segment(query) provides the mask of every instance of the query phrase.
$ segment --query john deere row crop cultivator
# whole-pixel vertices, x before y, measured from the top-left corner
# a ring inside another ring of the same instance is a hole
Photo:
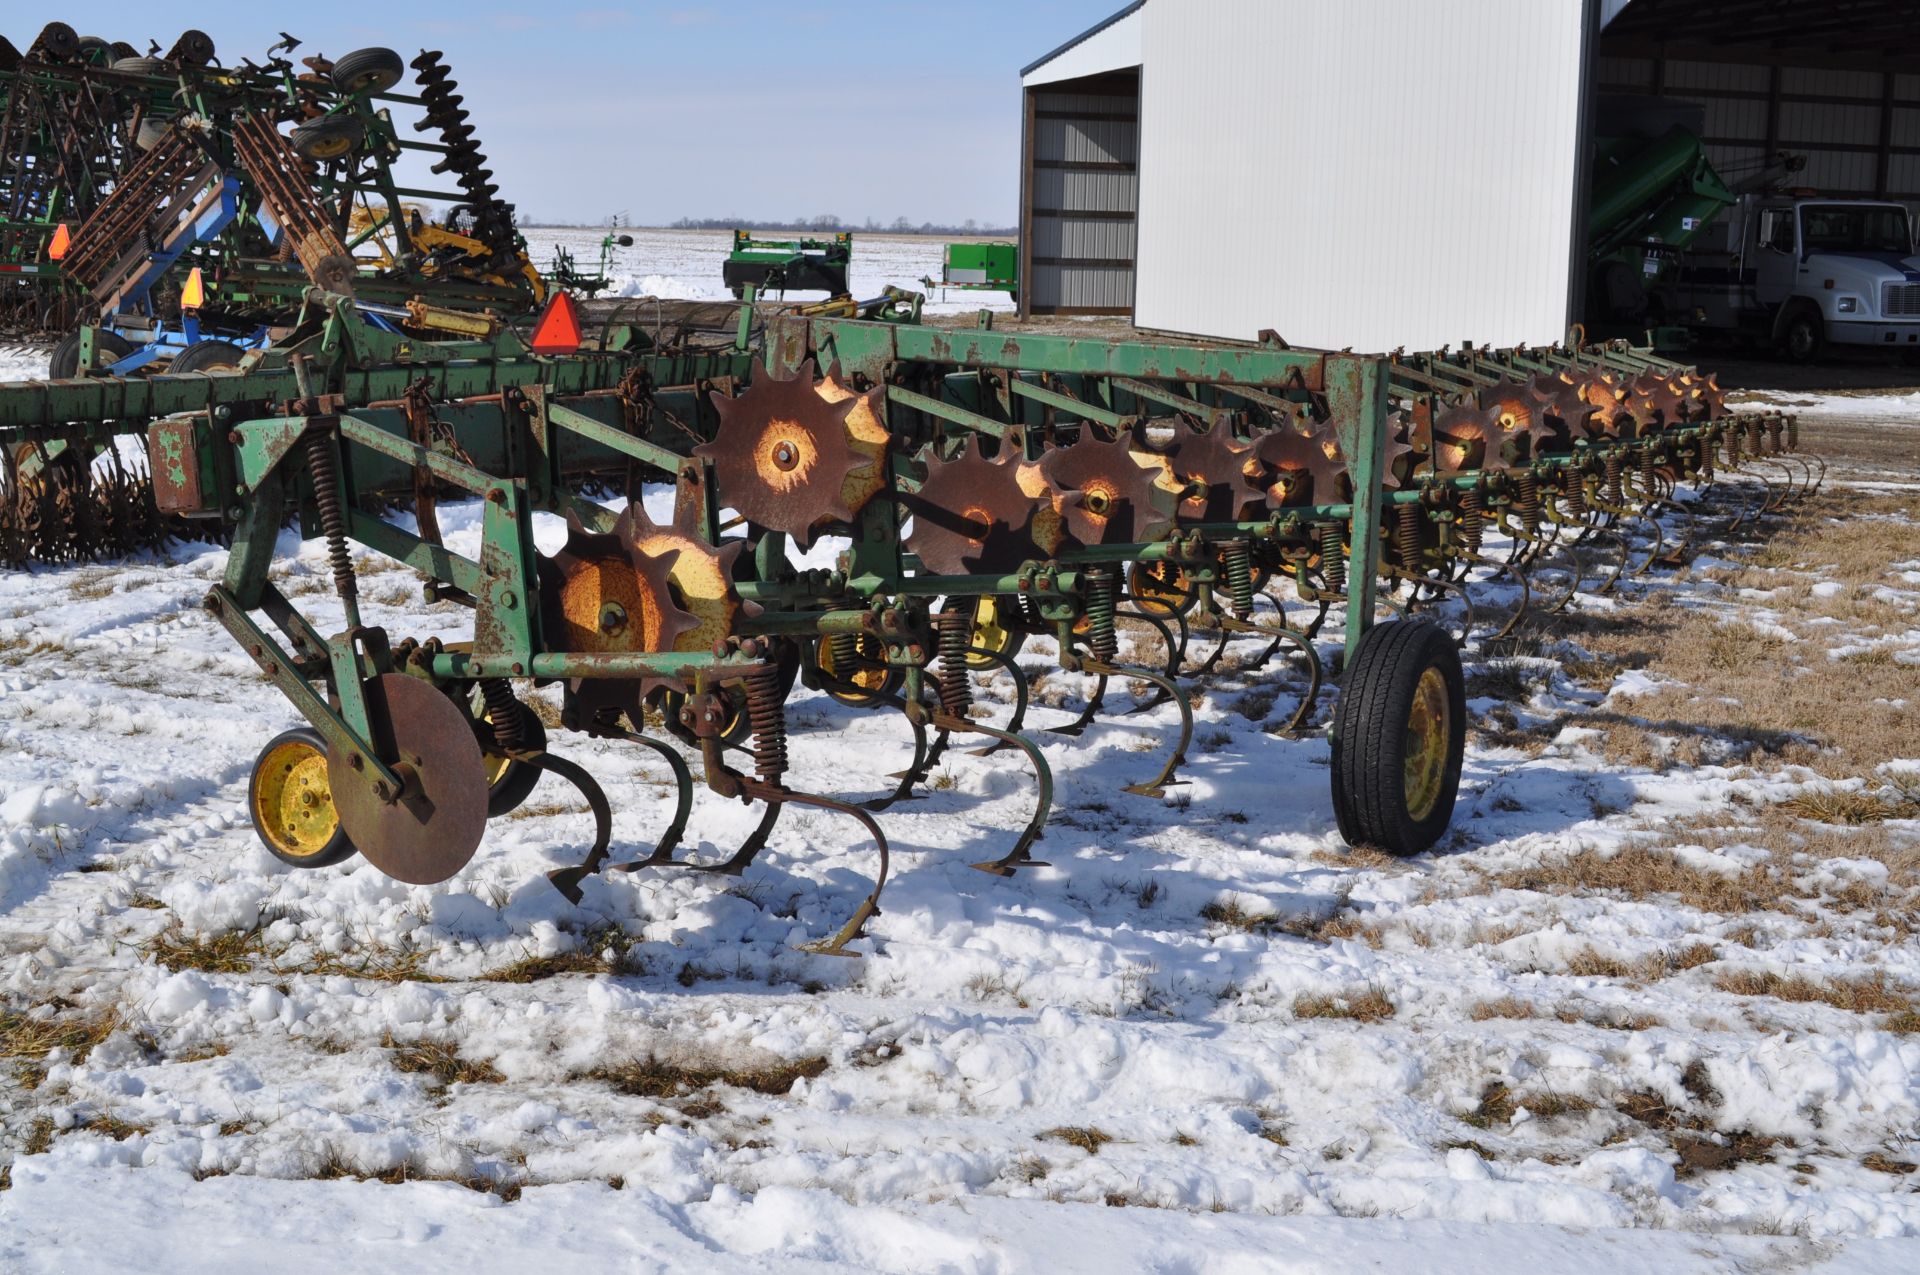
[[[661,346],[618,326],[571,355],[533,357],[511,333],[465,344],[405,340],[361,324],[349,298],[312,292],[307,327],[233,371],[129,379],[107,376],[0,387],[0,433],[9,455],[6,551],[14,560],[76,545],[98,480],[118,438],[141,434],[153,476],[149,539],[167,517],[231,531],[229,570],[204,603],[308,723],[267,746],[252,777],[251,810],[267,848],[296,866],[329,865],[357,852],[396,879],[437,883],[466,867],[487,830],[548,772],[580,789],[597,822],[590,854],[551,876],[573,898],[591,873],[674,866],[737,873],[748,867],[789,805],[836,811],[875,844],[874,890],[817,952],[842,953],[877,907],[889,853],[877,814],[910,794],[958,737],[1023,756],[1034,777],[1035,814],[981,870],[1006,875],[1030,864],[1052,801],[1048,757],[1030,731],[1022,643],[1085,676],[1085,708],[1061,733],[1085,730],[1113,694],[1178,719],[1158,767],[1128,790],[1152,798],[1177,779],[1193,724],[1188,689],[1236,634],[1261,642],[1296,699],[1291,728],[1311,722],[1330,664],[1343,668],[1331,725],[1333,803],[1343,837],[1405,855],[1429,847],[1448,827],[1459,779],[1466,717],[1456,640],[1418,609],[1459,619],[1498,582],[1509,627],[1540,579],[1545,606],[1671,555],[1656,517],[1680,483],[1710,483],[1723,469],[1773,470],[1808,488],[1818,475],[1792,458],[1792,418],[1730,413],[1712,379],[1621,346],[1374,357],[1252,345],[1111,342],[789,314],[721,346]],[[860,802],[794,788],[786,702],[797,682],[905,722],[914,753],[896,788]],[[677,777],[677,802],[660,843],[643,853],[615,853],[606,798],[585,770],[554,753],[516,686],[560,685],[565,727],[654,751]],[[431,597],[473,609],[470,640],[408,639],[361,621],[354,548],[418,570]],[[324,633],[273,583],[274,540],[294,513],[325,539],[344,626]],[[694,790],[685,751],[696,752],[710,789],[765,806],[757,830],[721,863],[676,859]],[[472,557],[443,544],[435,504],[450,495],[480,503],[483,535]],[[798,569],[788,550],[846,537],[835,568]],[[567,518],[565,547],[543,556],[532,537],[538,510]],[[647,484],[671,484],[673,516],[656,523],[640,498]],[[1010,709],[973,702],[982,675],[1008,679]],[[1203,631],[1221,644],[1192,668],[1187,647]],[[622,507],[590,497],[611,485],[632,498]],[[128,498],[114,477],[97,506]]]
[[[77,313],[110,329],[94,346],[95,366],[131,370],[125,359],[140,344],[162,359],[200,345],[184,368],[233,365],[242,347],[291,322],[309,285],[355,296],[369,320],[416,333],[475,335],[538,308],[547,294],[476,140],[469,113],[440,53],[423,52],[411,62],[417,93],[395,92],[410,68],[393,50],[373,48],[291,62],[291,37],[259,64],[212,66],[212,43],[190,31],[167,57],[87,57],[62,52],[87,43],[56,22],[24,53],[0,46],[6,156],[0,175],[15,310],[67,331],[66,317]],[[408,185],[403,168],[410,156],[448,178],[454,190]],[[420,201],[442,201],[450,210],[432,220]]]

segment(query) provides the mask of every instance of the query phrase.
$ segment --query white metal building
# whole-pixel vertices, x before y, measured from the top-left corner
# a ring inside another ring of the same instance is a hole
[[[1139,0],[1022,72],[1025,108],[1022,160],[1022,313],[1121,314],[1150,329],[1247,340],[1269,329],[1295,345],[1373,350],[1558,340],[1579,310],[1584,279],[1588,136],[1618,104],[1649,95],[1694,104],[1715,166],[1734,172],[1785,149],[1806,155],[1805,183],[1837,196],[1920,200],[1920,0]]]

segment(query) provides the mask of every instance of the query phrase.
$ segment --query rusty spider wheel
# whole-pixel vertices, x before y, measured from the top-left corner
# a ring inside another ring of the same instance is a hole
[[[1030,531],[1039,505],[1022,489],[1016,464],[982,456],[977,438],[970,438],[955,458],[945,461],[930,454],[924,457],[927,475],[917,492],[905,496],[902,502],[914,521],[905,543],[926,570],[942,576],[1013,570],[1036,550]]]
[[[1158,539],[1171,529],[1175,495],[1168,485],[1167,459],[1140,447],[1128,432],[1107,440],[1085,430],[1076,442],[1048,451],[1038,463],[1039,472],[1052,490],[1054,509],[1062,516],[1066,532],[1080,545],[1091,546],[1113,543],[1134,543]]]

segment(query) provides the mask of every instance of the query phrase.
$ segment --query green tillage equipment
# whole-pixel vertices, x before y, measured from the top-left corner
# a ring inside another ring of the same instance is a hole
[[[1747,447],[1777,450],[1785,423],[1725,419],[1698,378],[1630,351],[1501,351],[1400,360],[1275,348],[1103,342],[807,317],[777,320],[756,366],[744,322],[735,346],[694,356],[650,349],[616,328],[605,352],[534,359],[506,335],[491,344],[431,344],[386,337],[356,323],[347,298],[312,297],[325,321],[237,373],[0,386],[0,443],[98,450],[144,424],[159,504],[171,514],[233,520],[229,573],[206,603],[310,725],[264,750],[249,798],[263,841],[288,863],[317,867],[358,851],[402,881],[444,881],[471,860],[486,827],[550,771],[582,790],[597,821],[587,861],[552,876],[569,898],[610,859],[610,809],[590,775],[549,752],[512,679],[565,682],[563,725],[660,751],[680,784],[673,820],[653,853],[613,867],[669,866],[691,803],[691,775],[673,748],[644,734],[643,699],[700,755],[710,788],[767,805],[762,822],[736,855],[708,869],[744,871],[788,804],[815,805],[859,820],[881,857],[872,894],[818,951],[840,955],[878,905],[888,846],[871,813],[904,796],[951,733],[977,732],[1025,754],[1041,788],[1035,816],[1009,853],[976,866],[1001,874],[1026,866],[1051,802],[1046,758],[1018,729],[974,722],[967,689],[975,656],[1020,678],[1002,644],[978,641],[984,601],[1055,639],[1065,668],[1141,679],[1179,707],[1183,730],[1171,761],[1137,792],[1156,792],[1180,762],[1192,713],[1173,677],[1120,664],[1114,624],[1126,569],[1163,567],[1186,582],[1192,614],[1220,628],[1294,641],[1318,678],[1318,657],[1296,629],[1250,620],[1257,571],[1290,571],[1304,599],[1343,607],[1347,672],[1332,726],[1334,805],[1343,835],[1406,854],[1427,847],[1446,829],[1458,781],[1465,723],[1459,663],[1450,638],[1425,621],[1376,622],[1378,581],[1465,559],[1488,510],[1536,541],[1564,520],[1587,530]],[[902,709],[915,731],[915,761],[900,789],[863,807],[789,787],[785,696],[799,674],[844,702]],[[396,641],[360,620],[350,542],[411,566],[429,579],[428,596],[473,607],[470,642]],[[1162,502],[1124,458],[1142,430],[1172,428],[1183,503],[1231,489],[1259,462],[1281,468],[1266,509],[1159,522],[1145,508]],[[271,583],[272,546],[292,509],[326,538],[346,628],[324,636]],[[1026,486],[966,485],[979,469],[1049,490],[1010,565],[939,569],[941,517],[962,543],[991,543],[1001,502]],[[1557,436],[1574,412],[1553,386],[1611,386],[1635,413],[1565,445],[1535,444],[1513,465],[1493,454]],[[581,494],[583,470],[675,484],[677,517],[657,528],[636,501],[618,514]],[[432,502],[448,488],[484,502],[480,552],[467,558],[440,544]],[[795,571],[785,545],[827,532],[852,535],[838,570]],[[570,518],[568,546],[552,558],[534,551],[530,514],[541,509]],[[293,798],[293,775],[321,776],[327,820]],[[1528,373],[1540,420],[1520,420],[1507,386]],[[1425,410],[1428,440],[1417,468],[1400,464]],[[416,532],[381,516],[411,490]],[[733,768],[727,751],[751,737],[752,775]],[[747,536],[722,535],[724,509],[745,516]],[[854,411],[872,411],[878,441],[851,425]]]
[[[1590,311],[1603,320],[1638,309],[1647,286],[1669,271],[1684,251],[1737,199],[1708,161],[1700,138],[1677,126],[1657,139],[1603,138],[1597,142],[1592,202],[1588,220]]]

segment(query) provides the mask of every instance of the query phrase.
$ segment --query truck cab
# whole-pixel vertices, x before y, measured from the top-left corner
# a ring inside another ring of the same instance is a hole
[[[1920,352],[1920,254],[1916,254],[1911,216],[1905,205],[1885,202],[1749,194],[1738,201],[1721,225],[1693,245],[1670,281],[1656,289],[1655,305],[1669,317],[1695,326],[1742,332],[1783,348],[1789,356],[1802,362],[1816,357],[1827,343]]]

